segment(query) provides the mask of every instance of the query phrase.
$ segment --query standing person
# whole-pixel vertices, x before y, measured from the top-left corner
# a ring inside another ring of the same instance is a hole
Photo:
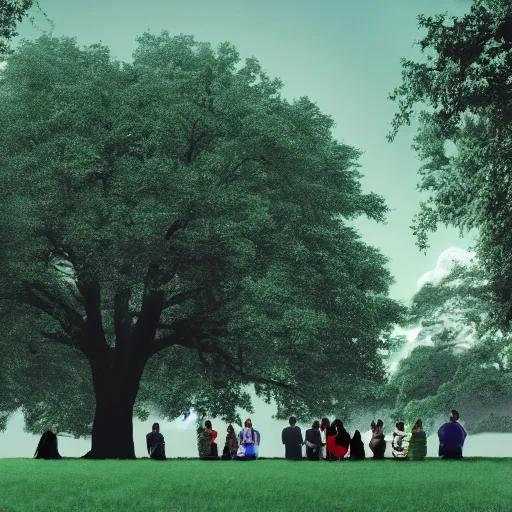
[[[223,459],[230,460],[234,458],[236,454],[238,447],[237,437],[233,427],[230,423],[227,428],[226,443],[223,452]]]
[[[60,429],[58,425],[53,425],[50,430],[46,431],[41,437],[34,455],[34,458],[38,459],[55,460],[62,458],[58,451],[58,446],[57,435]]]
[[[322,442],[320,432],[320,423],[317,421],[313,421],[312,428],[307,430],[305,434],[306,455],[309,460],[320,460],[320,453]]]
[[[327,433],[327,449],[330,455],[330,460],[341,460],[348,452],[350,444],[350,435],[345,429],[341,419],[335,419]]]
[[[164,438],[160,431],[159,423],[154,423],[152,426],[152,431],[146,435],[147,447],[148,454],[152,459],[159,460],[166,460],[165,449],[165,443]]]
[[[258,455],[258,449],[260,442],[260,436],[258,432],[252,428],[252,422],[249,417],[244,424],[244,429],[242,429],[239,435],[239,447],[237,453],[236,460],[255,460]]]
[[[216,439],[218,434],[217,431],[213,430],[211,421],[207,420],[205,423],[206,432],[208,436],[209,442],[210,447],[209,456],[213,458],[218,458],[218,448],[216,443]]]
[[[373,459],[384,459],[386,443],[383,431],[384,427],[383,421],[379,418],[376,424],[373,420],[371,424],[372,436],[370,441],[369,446],[373,453]]]
[[[467,435],[466,431],[458,422],[460,416],[457,410],[451,410],[449,421],[440,427],[438,431],[438,435],[440,443],[439,450],[439,455],[444,459],[449,459],[453,458],[458,459],[462,458],[462,451],[465,439]]]
[[[296,419],[293,415],[289,419],[289,426],[283,429],[282,434],[282,442],[285,446],[285,458],[292,460],[302,460],[302,451],[303,439],[302,435],[301,430],[296,424]]]
[[[395,428],[393,432],[392,449],[392,454],[395,459],[400,460],[408,460],[408,452],[409,444],[408,435],[405,431],[405,426],[403,422],[397,422]]]
[[[418,419],[414,426],[412,430],[410,443],[409,448],[409,454],[411,459],[415,461],[422,461],[425,459],[427,452],[427,443],[426,434],[422,426],[422,420]]]
[[[360,431],[356,430],[353,437],[350,442],[350,460],[365,460],[365,451],[363,441],[362,442]]]
[[[321,421],[320,428],[320,432],[322,445],[321,452],[321,458],[325,461],[328,457],[327,448],[326,443],[327,445],[327,432],[330,427],[330,423],[329,419],[324,417]]]

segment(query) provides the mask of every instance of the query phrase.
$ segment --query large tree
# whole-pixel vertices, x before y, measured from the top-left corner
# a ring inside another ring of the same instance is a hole
[[[420,170],[421,180],[418,189],[429,193],[429,199],[422,204],[413,226],[421,250],[427,249],[427,234],[434,231],[439,223],[456,226],[462,231],[479,229],[477,253],[493,284],[496,301],[494,311],[496,320],[503,326],[508,326],[512,318],[512,187],[511,173],[512,151],[512,3],[508,0],[475,0],[468,14],[459,18],[440,15],[433,17],[419,16],[420,27],[427,29],[427,35],[419,42],[424,58],[419,62],[403,60],[402,83],[390,97],[399,104],[389,139],[393,139],[401,126],[409,124],[414,114],[418,112],[419,128],[414,147],[424,163]]]
[[[17,26],[27,15],[29,10],[35,5],[39,8],[39,3],[35,0],[3,0],[0,4],[0,59],[2,59],[13,51],[9,44],[12,39],[18,35]]]
[[[290,103],[280,97],[280,81],[267,78],[253,57],[242,65],[235,49],[224,42],[216,50],[187,36],[143,34],[131,64],[114,61],[105,46],[95,45],[80,50],[73,39],[45,37],[19,45],[0,78],[1,268],[3,378],[2,409],[8,412],[22,406],[30,429],[41,425],[40,420],[58,419],[67,430],[82,436],[92,423],[92,457],[133,458],[132,413],[144,418],[151,409],[172,420],[193,406],[204,413],[235,420],[237,407],[251,408],[246,386],[253,383],[259,396],[277,401],[279,416],[293,412],[304,418],[348,409],[354,381],[384,381],[381,334],[399,320],[404,308],[386,296],[392,280],[382,254],[362,242],[350,221],[361,214],[381,222],[387,210],[380,196],[362,194],[357,167],[358,151],[332,138],[333,121],[305,97]]]

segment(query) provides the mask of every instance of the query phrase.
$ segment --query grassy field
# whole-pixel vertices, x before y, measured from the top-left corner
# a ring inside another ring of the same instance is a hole
[[[320,511],[338,512],[363,511],[381,512],[504,511],[512,511],[512,459],[466,459],[462,461],[428,460],[424,462],[398,462],[393,460],[352,462],[346,461],[332,463],[303,461],[261,460],[251,462],[182,460],[156,461],[148,460],[126,461],[111,461],[71,460],[51,461],[23,459],[0,459],[0,512],[84,512],[229,511],[271,512]]]

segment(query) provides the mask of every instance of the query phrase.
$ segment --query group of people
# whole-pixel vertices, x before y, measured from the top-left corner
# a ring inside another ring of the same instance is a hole
[[[361,434],[357,429],[352,438],[345,428],[341,420],[335,419],[332,424],[324,417],[321,422],[315,421],[311,428],[307,430],[303,439],[301,430],[296,424],[296,418],[292,416],[289,420],[289,426],[282,430],[282,441],[285,446],[285,458],[298,460],[302,459],[302,446],[306,445],[306,455],[309,460],[326,460],[331,461],[343,459],[347,457],[352,460],[362,460],[366,458],[365,448],[361,438]],[[401,422],[396,423],[392,439],[392,455],[395,460],[424,460],[427,453],[427,440],[421,419],[417,419],[410,433],[405,431],[405,424]],[[451,410],[449,421],[441,426],[438,431],[439,443],[439,456],[445,459],[452,458],[462,458],[462,450],[467,433],[459,422],[459,413],[455,410]],[[379,420],[371,423],[372,436],[369,445],[374,459],[384,459],[386,444],[383,421]]]
[[[365,448],[359,431],[355,430],[353,437],[345,430],[342,420],[336,419],[331,423],[327,418],[314,422],[303,438],[301,430],[296,424],[296,418],[292,416],[289,420],[289,426],[282,430],[282,442],[285,448],[285,459],[302,460],[302,447],[306,446],[306,459],[334,461],[348,458],[352,460],[362,460],[366,458]],[[391,445],[393,458],[400,460],[424,460],[427,452],[426,434],[422,425],[422,420],[418,420],[414,425],[411,432],[406,432],[404,422],[396,422]],[[232,425],[228,426],[224,448],[220,460],[255,460],[259,455],[260,433],[253,428],[252,422],[249,417],[244,423],[244,427],[237,436]],[[457,410],[451,410],[449,421],[441,426],[438,431],[439,443],[439,456],[445,459],[452,458],[462,458],[462,450],[467,433],[458,421],[460,416]],[[218,433],[213,428],[209,419],[198,432],[198,447],[200,459],[219,460],[217,444]],[[45,459],[61,459],[57,443],[58,425],[53,425],[51,429],[43,434],[38,444],[34,458]],[[154,423],[151,431],[146,437],[148,456],[156,460],[166,460],[165,442],[158,423]],[[383,420],[371,423],[372,436],[369,445],[374,459],[383,459],[386,448]]]

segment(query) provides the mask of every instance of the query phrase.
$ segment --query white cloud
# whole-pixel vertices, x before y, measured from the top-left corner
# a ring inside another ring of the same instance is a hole
[[[467,266],[473,265],[476,260],[476,256],[474,252],[470,252],[456,247],[451,247],[444,251],[439,257],[435,269],[427,272],[418,280],[417,285],[418,290],[426,283],[436,284],[451,271],[456,263],[458,263]]]

